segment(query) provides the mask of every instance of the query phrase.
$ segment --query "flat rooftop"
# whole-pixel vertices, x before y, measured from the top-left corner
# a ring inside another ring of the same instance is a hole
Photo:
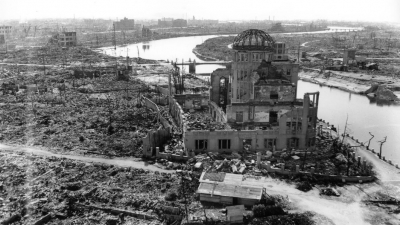
[[[220,184],[224,184],[249,187],[262,188],[264,187],[266,183],[270,183],[270,180],[268,180],[264,177],[258,176],[253,176],[237,174],[229,173],[211,173],[203,172],[199,180],[202,183]],[[218,175],[213,175],[216,174]]]
[[[221,196],[229,197],[242,198],[260,200],[262,196],[263,188],[255,187],[248,187],[222,183],[200,183],[199,187],[197,191],[198,194],[208,194],[212,196],[214,195]]]

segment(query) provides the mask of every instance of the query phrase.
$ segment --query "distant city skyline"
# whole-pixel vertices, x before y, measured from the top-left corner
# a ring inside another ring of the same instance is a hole
[[[31,19],[60,18],[100,18],[116,20],[126,17],[132,19],[157,19],[165,17],[192,19],[194,15],[198,19],[241,20],[266,20],[270,19],[281,20],[314,20],[323,19],[330,20],[353,21],[390,22],[400,23],[400,1],[396,0],[384,0],[380,1],[372,0],[330,0],[326,1],[316,0],[282,0],[278,1],[262,0],[239,1],[235,0],[204,0],[200,1],[184,0],[170,0],[166,1],[152,0],[73,0],[64,1],[54,0],[0,0],[2,11],[0,15],[0,20],[18,20],[23,21]]]

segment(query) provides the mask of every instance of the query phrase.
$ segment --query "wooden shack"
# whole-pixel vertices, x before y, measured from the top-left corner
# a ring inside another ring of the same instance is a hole
[[[217,203],[227,205],[239,205],[252,206],[260,201],[262,197],[263,192],[262,188],[253,187],[237,186],[229,184],[219,183],[201,183],[199,187],[197,192],[200,197],[200,201]]]

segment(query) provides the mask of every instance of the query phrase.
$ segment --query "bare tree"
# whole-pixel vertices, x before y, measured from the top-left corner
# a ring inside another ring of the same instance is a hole
[[[371,141],[374,137],[373,133],[372,135],[371,132],[368,133],[372,136],[370,139],[369,138],[367,149],[369,149],[370,143]]]
[[[377,142],[381,143],[380,144],[380,150],[379,157],[381,160],[382,154],[382,146],[387,140],[387,136],[382,140]]]

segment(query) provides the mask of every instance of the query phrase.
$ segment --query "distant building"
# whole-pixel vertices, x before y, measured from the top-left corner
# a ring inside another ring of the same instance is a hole
[[[181,19],[175,19],[177,20],[173,20],[172,27],[187,27],[187,20]]]
[[[196,20],[194,16],[192,20],[188,20],[187,23],[188,26],[197,26],[210,25],[214,25],[219,23],[219,21],[217,20]]]
[[[63,47],[69,47],[76,46],[77,44],[77,39],[76,32],[64,32],[58,35],[58,44]]]
[[[77,44],[77,39],[76,32],[61,32],[63,33],[59,33],[52,36],[49,41],[50,44],[58,45],[62,47],[69,47],[76,46]]]
[[[151,37],[152,35],[152,31],[150,29],[143,26],[141,34],[142,34],[142,37]]]
[[[163,18],[158,20],[158,26],[163,27],[187,27],[188,24],[186,20],[182,19],[175,19],[175,20],[171,18]]]
[[[12,30],[12,26],[0,26],[0,35],[2,34],[6,36],[11,33]]]
[[[130,30],[135,30],[135,26],[134,19],[128,19],[125,17],[124,19],[119,21],[120,22],[114,22],[115,28],[115,30],[125,30],[123,31]]]
[[[173,18],[161,18],[163,19],[159,19],[158,22],[158,26],[163,27],[172,27],[173,22]]]

